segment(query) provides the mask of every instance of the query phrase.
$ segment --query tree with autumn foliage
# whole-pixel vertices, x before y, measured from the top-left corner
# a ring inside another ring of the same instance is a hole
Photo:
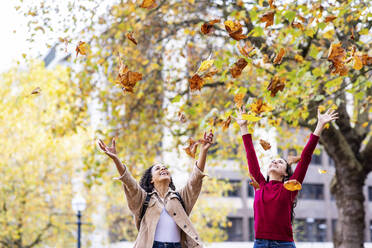
[[[76,101],[73,84],[69,76],[69,70],[60,66],[52,70],[45,69],[43,63],[31,60],[27,68],[13,68],[1,75],[2,86],[0,90],[1,101],[0,106],[1,111],[0,124],[1,129],[0,136],[2,143],[2,151],[0,155],[0,171],[1,175],[0,194],[0,247],[26,248],[46,246],[61,247],[75,243],[74,233],[76,225],[69,225],[67,221],[74,222],[76,217],[71,207],[71,200],[75,193],[73,189],[73,179],[78,177],[77,173],[84,157],[85,146],[90,145],[87,139],[87,131],[79,127],[72,110],[76,107]],[[89,194],[85,195],[91,206]],[[95,208],[90,207],[89,212]]]
[[[214,128],[217,140],[214,156],[219,160],[235,157],[241,159],[243,153],[234,135],[226,133],[237,133],[237,126],[228,128],[235,105],[246,105],[250,111],[246,117],[262,128],[276,127],[280,136],[290,137],[291,130],[301,128],[313,129],[316,122],[317,109],[335,108],[341,117],[323,132],[320,141],[328,154],[335,162],[336,173],[332,182],[332,189],[338,209],[338,224],[334,247],[363,247],[365,224],[364,198],[362,190],[365,179],[372,169],[371,109],[372,95],[370,42],[367,35],[372,26],[369,1],[296,1],[291,2],[230,0],[226,1],[126,1],[114,2],[99,13],[100,1],[90,0],[90,6],[77,3],[68,4],[69,12],[62,16],[63,27],[51,26],[47,20],[60,6],[41,0],[37,5],[28,6],[21,4],[18,9],[30,17],[31,41],[36,39],[34,33],[41,34],[40,25],[48,35],[47,26],[57,34],[47,42],[55,42],[56,37],[60,36],[62,51],[66,42],[76,44],[82,40],[91,47],[86,54],[69,60],[74,64],[79,64],[73,69],[78,82],[82,105],[87,106],[92,96],[101,103],[101,110],[106,119],[106,126],[100,129],[100,133],[118,136],[123,140],[137,140],[141,142],[126,142],[123,149],[132,153],[123,155],[135,165],[132,172],[136,176],[158,154],[162,153],[163,130],[167,129],[175,139],[174,146],[182,153],[189,137],[196,137],[207,128]],[[92,162],[96,156],[92,156],[85,164],[91,183],[106,172],[107,168]],[[141,77],[130,77],[131,73],[141,73]],[[285,148],[287,144],[279,142]]]

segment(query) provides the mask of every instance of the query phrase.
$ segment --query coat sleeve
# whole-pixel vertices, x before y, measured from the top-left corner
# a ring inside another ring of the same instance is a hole
[[[202,180],[206,175],[198,168],[197,163],[196,161],[192,171],[192,172],[186,184],[179,192],[185,204],[186,209],[186,213],[189,215],[197,200],[200,194],[202,186]]]
[[[246,134],[242,136],[242,137],[246,153],[246,154],[248,165],[250,175],[255,179],[259,185],[265,183],[265,179],[262,174],[260,170],[259,164],[257,158],[254,148],[252,140],[251,134]]]

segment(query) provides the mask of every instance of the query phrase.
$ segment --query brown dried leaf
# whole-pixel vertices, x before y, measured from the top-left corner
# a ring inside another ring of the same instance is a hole
[[[126,37],[136,45],[137,45],[137,42],[133,36],[133,31],[126,33]]]
[[[271,12],[266,13],[258,20],[261,22],[266,22],[265,28],[269,27],[269,26],[273,25],[274,21],[274,19],[275,11],[271,11]]]
[[[272,78],[270,84],[269,84],[267,89],[270,91],[271,91],[271,96],[274,97],[280,89],[282,92],[285,86],[285,79],[280,77],[276,75],[273,77]]]
[[[283,48],[281,48],[279,52],[276,56],[273,62],[275,64],[280,64],[282,61],[284,54],[285,56],[286,50]]]
[[[232,75],[233,78],[236,78],[240,76],[242,72],[242,70],[246,67],[248,63],[247,62],[244,58],[240,58],[237,62],[234,63],[233,67],[229,70]]]
[[[260,139],[259,141],[261,146],[262,146],[265,151],[270,149],[271,147],[270,143],[264,140]]]
[[[220,19],[214,19],[216,20],[212,20],[203,24],[201,27],[201,32],[206,35],[206,34],[210,34],[213,28],[213,25],[220,22]]]

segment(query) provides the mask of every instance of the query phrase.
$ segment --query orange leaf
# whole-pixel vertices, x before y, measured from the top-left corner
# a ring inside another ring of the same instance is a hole
[[[270,0],[268,1],[271,9],[276,9],[276,6],[274,4],[274,0]]]
[[[137,45],[137,42],[133,36],[133,31],[126,33],[126,37],[136,45]]]
[[[142,4],[140,6],[141,8],[145,8],[150,9],[155,8],[157,5],[156,0],[143,0]]]
[[[243,47],[240,46],[238,42],[237,47],[238,47],[240,54],[241,52],[241,55],[248,57],[250,57],[250,53],[255,49],[253,45],[252,47],[249,42],[246,42],[245,46]]]
[[[270,143],[264,140],[260,139],[259,141],[261,146],[262,146],[265,151],[270,149],[271,147]]]
[[[302,30],[303,32],[304,30],[304,26],[300,23],[297,22],[297,23],[292,22],[291,26],[294,28],[297,28]]]
[[[362,69],[363,65],[362,61],[360,57],[361,56],[354,56],[354,63],[353,67],[355,70],[359,70]]]
[[[198,74],[194,74],[193,77],[188,80],[190,85],[190,89],[193,91],[197,90],[201,90],[202,87],[204,83],[203,78],[201,78]]]
[[[272,110],[272,107],[265,103],[263,103],[262,98],[260,98],[257,100],[253,103],[252,103],[250,107],[251,107],[252,112],[256,113],[258,115],[264,112],[267,112]]]
[[[87,49],[87,44],[85,42],[79,41],[78,45],[76,47],[76,57],[77,57],[79,53],[83,55],[86,55]]]
[[[362,57],[362,64],[364,65],[368,65],[369,67],[372,63],[372,57],[369,57],[368,54],[363,54]]]
[[[184,148],[185,151],[190,157],[195,158],[196,150],[197,150],[198,142],[195,141],[190,137],[188,141],[189,145],[188,147]]]
[[[275,64],[280,64],[282,61],[284,54],[285,56],[286,50],[283,48],[281,48],[279,52],[276,56],[273,62]]]
[[[243,28],[242,30],[242,25],[237,21],[234,22],[230,20],[228,20],[224,22],[225,26],[225,28],[229,34],[229,36],[238,41],[242,39],[245,39],[249,37],[247,36],[242,34]]]
[[[121,60],[120,62],[120,66],[118,75],[116,81],[116,83],[118,83],[122,85],[124,91],[132,92],[133,94],[133,89],[137,82],[141,80],[142,79],[142,75],[141,73],[129,71],[128,67],[126,65],[125,66]]]
[[[292,179],[294,180],[289,180],[283,183],[285,184],[283,184],[284,188],[285,188],[290,191],[297,191],[302,189],[302,187],[300,183],[296,180]]]
[[[261,22],[266,22],[265,28],[269,27],[269,26],[273,25],[274,21],[274,18],[275,12],[273,11],[266,13],[258,20]]]
[[[335,43],[331,45],[328,56],[328,60],[332,62],[332,66],[331,64],[330,67],[331,73],[335,74],[337,73],[341,76],[347,75],[348,70],[345,64],[346,53],[344,49],[342,48],[341,43]]]
[[[337,18],[336,16],[327,16],[325,19],[325,21],[326,23],[331,22]]]
[[[271,90],[271,96],[274,97],[280,89],[282,92],[285,86],[285,79],[283,78],[278,77],[280,76],[274,75],[276,76],[272,77],[271,81],[267,88],[270,92]]]
[[[242,71],[246,66],[248,64],[246,60],[244,58],[240,58],[237,62],[234,63],[233,67],[229,70],[232,75],[233,78],[236,78],[240,76],[242,72]]]
[[[241,108],[242,104],[243,106],[243,101],[245,94],[243,93],[239,93],[234,96],[234,101],[237,107],[240,108]]]
[[[351,34],[350,38],[353,40],[355,40],[354,32],[354,28],[352,26],[351,30]]]
[[[207,34],[211,33],[213,26],[215,23],[219,23],[221,21],[218,19],[214,19],[216,20],[212,20],[203,24],[201,27],[201,31],[203,34]]]
[[[223,122],[223,127],[222,128],[224,132],[227,128],[228,129],[232,119],[231,116],[229,116],[226,121]]]

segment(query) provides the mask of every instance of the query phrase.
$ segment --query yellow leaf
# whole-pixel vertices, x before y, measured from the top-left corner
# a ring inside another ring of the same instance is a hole
[[[202,62],[198,70],[198,72],[201,72],[206,71],[213,65],[214,61],[215,60],[206,60]]]
[[[322,169],[318,169],[319,174],[323,174],[327,173],[327,170]]]
[[[246,114],[242,114],[242,119],[245,120],[252,122],[256,122],[260,120],[261,118],[262,117],[253,116],[255,115]]]
[[[356,70],[358,70],[362,69],[363,65],[361,58],[358,56],[354,56],[354,63],[353,68]]]
[[[364,126],[364,128],[368,126],[368,122],[364,122],[362,125],[363,128]]]

